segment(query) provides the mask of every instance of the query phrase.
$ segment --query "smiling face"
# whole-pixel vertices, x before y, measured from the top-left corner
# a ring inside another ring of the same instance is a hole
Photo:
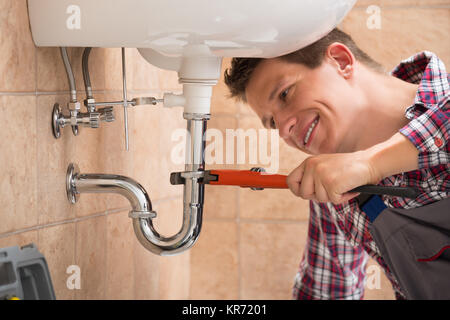
[[[326,57],[319,67],[311,69],[301,64],[288,62],[279,58],[265,59],[255,68],[246,88],[245,93],[247,102],[260,118],[266,128],[278,129],[280,137],[289,145],[310,154],[349,152],[353,151],[361,127],[358,123],[358,118],[362,111],[362,98],[355,84],[353,75],[356,62],[352,56],[344,55],[333,56],[333,50],[330,55]]]

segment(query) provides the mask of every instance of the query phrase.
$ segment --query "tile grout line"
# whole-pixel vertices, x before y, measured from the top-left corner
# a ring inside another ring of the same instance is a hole
[[[131,162],[130,167],[130,171],[134,176],[135,168],[135,155],[136,149],[135,147],[136,139],[133,128],[136,128],[136,117],[134,113],[133,112],[130,116],[132,117],[132,127],[134,127],[130,130],[131,134],[131,138],[133,142],[134,140],[134,145],[130,146],[130,160]],[[132,276],[132,299],[136,299],[136,281],[135,262],[136,264],[135,257],[135,243],[133,240],[131,243],[132,257],[133,257]],[[136,236],[134,235],[133,236],[135,241]],[[132,229],[133,234],[134,232],[133,227]]]
[[[40,91],[36,89],[32,91],[0,91],[0,96],[32,96],[55,95],[65,95],[69,96],[70,92],[66,90],[58,91]],[[148,95],[157,96],[162,94],[158,91],[148,90],[128,90],[126,93],[134,95],[144,95],[142,94]],[[93,94],[113,94],[122,93],[122,91],[114,89],[106,89],[104,90],[93,90]],[[176,89],[169,89],[167,91],[173,91]],[[77,95],[80,94],[77,90]]]
[[[35,113],[34,111],[35,119],[35,148],[34,152],[35,154],[35,159],[36,159],[34,164],[36,169],[35,178],[35,183],[34,190],[36,199],[35,208],[35,212],[34,214],[36,218],[36,223],[39,223],[40,214],[40,210],[37,209],[38,198],[38,192],[39,188],[38,183],[39,179],[38,150],[38,112],[37,99],[35,96],[34,103]],[[38,90],[37,89],[37,81],[38,77],[37,64],[37,50],[34,50],[34,58],[33,56],[35,70],[34,77],[34,91]],[[38,247],[40,244],[39,240],[40,232],[37,232],[37,239]]]
[[[293,220],[285,219],[275,219],[253,218],[241,218],[240,217],[239,222],[246,223],[250,223],[271,224],[290,224],[301,225],[308,222],[308,220],[307,219],[297,220],[291,219]],[[221,222],[229,222],[236,221],[236,219],[234,218],[222,218],[218,217],[216,218],[212,217],[214,218],[205,218],[204,221]]]
[[[104,211],[92,214],[87,216],[77,217],[71,219],[53,222],[41,224],[37,224],[33,226],[12,231],[3,233],[0,234],[0,239],[5,238],[27,232],[41,230],[47,228],[53,227],[66,224],[75,223],[103,216],[113,215],[114,214],[118,214],[125,211],[129,211],[131,207],[122,207],[120,208],[108,209]],[[156,200],[152,203],[156,205],[174,200],[181,199],[182,201],[182,196],[173,196],[171,197],[167,197]]]
[[[73,260],[76,265],[78,265],[78,257],[77,253],[78,245],[77,247],[78,231],[78,223],[74,223],[74,240],[73,238],[74,244],[73,242],[74,249],[74,253]],[[76,297],[77,290],[73,290],[72,297],[75,301]],[[71,209],[73,211],[75,210],[72,206]]]
[[[60,221],[47,223],[43,224],[39,224],[34,226],[13,231],[0,234],[0,239],[19,234],[32,231],[39,230],[47,228],[66,224],[75,223],[95,218],[112,214],[117,214],[117,213],[125,211],[125,208],[117,208],[119,209],[114,209],[110,211],[108,210],[98,213],[82,217],[76,217],[71,219]]]
[[[39,200],[38,192],[39,188],[39,163],[38,154],[39,156],[38,147],[38,135],[39,131],[38,127],[39,123],[38,116],[39,115],[38,108],[38,100],[36,95],[34,96],[35,118],[35,155],[36,163],[35,161],[36,170],[35,179],[35,194],[36,200],[35,213],[37,225],[39,223],[41,214],[37,204]],[[38,65],[37,50],[34,50],[34,66],[35,70],[34,79],[34,91],[37,92],[38,80]],[[41,232],[37,231],[37,241],[39,247],[40,245],[40,238]]]
[[[105,299],[106,296],[109,288],[107,279],[108,271],[108,238],[109,240],[108,233],[108,210],[107,210],[105,215],[104,222],[104,228],[105,236],[103,248],[104,252],[104,258],[105,260],[103,273],[104,281],[104,289],[102,295],[102,299]]]

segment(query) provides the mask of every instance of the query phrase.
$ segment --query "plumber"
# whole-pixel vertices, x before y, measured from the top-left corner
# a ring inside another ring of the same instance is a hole
[[[365,267],[369,256],[375,259],[384,269],[398,299],[407,298],[407,294],[389,268],[369,230],[371,222],[355,200],[358,194],[347,192],[358,186],[369,184],[416,187],[421,193],[414,199],[382,196],[383,203],[389,208],[413,209],[448,200],[450,193],[450,147],[448,141],[450,135],[449,78],[442,61],[430,51],[421,52],[403,61],[390,73],[384,72],[382,66],[373,60],[357,46],[350,36],[338,29],[334,29],[330,33],[307,47],[283,56],[268,59],[256,58],[233,58],[229,69],[225,71],[225,81],[233,97],[247,103],[257,114],[266,128],[277,129],[281,138],[290,146],[310,155],[287,178],[289,188],[297,196],[310,200],[310,216],[307,246],[294,283],[293,299],[362,299],[364,292]]]

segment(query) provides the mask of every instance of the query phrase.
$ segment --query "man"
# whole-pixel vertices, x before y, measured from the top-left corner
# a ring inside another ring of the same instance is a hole
[[[294,299],[361,299],[364,292],[365,267],[369,254],[383,267],[394,288],[397,298],[404,298],[401,288],[383,260],[377,246],[368,231],[370,222],[355,200],[357,194],[347,192],[364,184],[380,184],[390,186],[413,186],[421,192],[415,199],[382,196],[387,207],[404,208],[415,208],[447,198],[450,192],[450,148],[448,141],[450,132],[449,88],[449,77],[442,62],[431,52],[420,53],[402,62],[390,75],[383,73],[381,66],[360,50],[349,36],[338,29],[334,29],[326,36],[309,46],[285,56],[269,59],[247,58],[233,58],[231,68],[225,72],[225,82],[230,89],[231,95],[248,103],[260,118],[266,128],[278,129],[280,135],[288,145],[312,155],[291,172],[287,180],[289,187],[294,194],[310,201],[310,217],[307,246],[296,279],[293,292]]]

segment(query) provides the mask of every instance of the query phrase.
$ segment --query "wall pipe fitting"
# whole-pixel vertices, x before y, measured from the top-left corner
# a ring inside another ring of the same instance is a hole
[[[66,188],[68,200],[72,203],[76,203],[80,193],[113,193],[120,194],[127,198],[130,202],[132,209],[130,212],[130,216],[135,216],[140,214],[155,217],[156,213],[152,211],[152,205],[147,193],[143,187],[138,183],[130,178],[118,175],[106,174],[81,174],[79,169],[76,164],[71,163],[67,169],[66,182]]]

